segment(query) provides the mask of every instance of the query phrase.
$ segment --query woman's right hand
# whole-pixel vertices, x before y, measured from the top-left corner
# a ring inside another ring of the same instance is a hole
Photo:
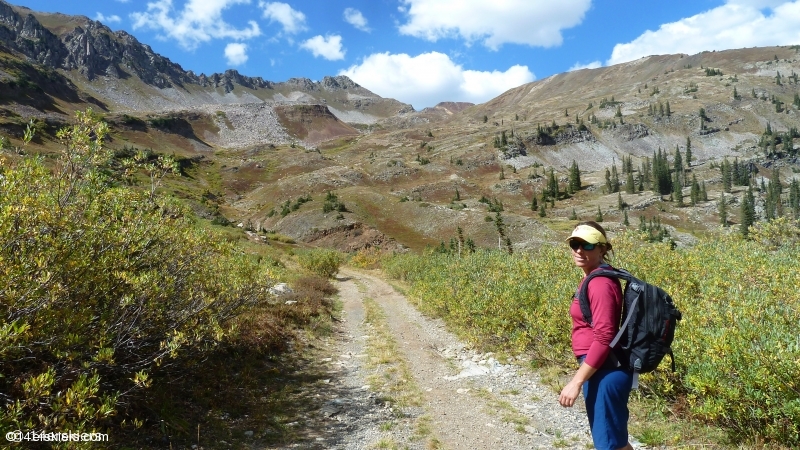
[[[582,387],[582,383],[578,382],[574,379],[563,388],[559,396],[558,400],[560,405],[564,407],[572,407],[580,393]]]

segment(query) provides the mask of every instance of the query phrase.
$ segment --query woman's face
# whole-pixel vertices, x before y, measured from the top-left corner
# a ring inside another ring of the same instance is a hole
[[[586,244],[584,241],[577,239],[573,239],[570,243],[578,243],[581,245],[570,245],[578,248],[571,250],[575,265],[583,269],[585,273],[587,273],[599,267],[602,263],[605,252],[605,248],[601,244],[597,244],[590,250],[585,249]]]

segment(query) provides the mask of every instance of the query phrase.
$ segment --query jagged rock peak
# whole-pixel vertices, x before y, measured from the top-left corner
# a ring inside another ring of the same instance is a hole
[[[315,83],[311,80],[302,76],[301,78],[291,78],[285,82],[285,84],[294,86],[311,91],[316,90],[317,86],[317,83]]]
[[[333,77],[325,76],[321,84],[325,88],[329,90],[350,89],[356,88],[360,88],[361,86],[354,82],[348,77],[343,75]]]

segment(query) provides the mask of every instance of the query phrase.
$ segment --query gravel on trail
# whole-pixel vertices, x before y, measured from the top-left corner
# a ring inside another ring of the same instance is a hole
[[[407,300],[376,273],[343,268],[336,282],[343,307],[341,327],[329,341],[319,364],[326,365],[330,378],[315,415],[314,432],[285,448],[364,449],[378,448],[515,449],[581,449],[592,448],[584,406],[581,400],[572,408],[563,408],[557,402],[557,395],[550,386],[543,385],[522,356],[502,364],[490,353],[483,354],[470,348],[448,331],[440,320],[428,318],[416,310]],[[387,392],[375,391],[369,380],[376,368],[368,363],[368,347],[373,325],[365,321],[365,301],[375,301],[383,311],[388,329],[396,343],[398,356],[404,361],[421,395],[421,406],[400,406],[387,400]],[[645,448],[635,442],[635,448]]]

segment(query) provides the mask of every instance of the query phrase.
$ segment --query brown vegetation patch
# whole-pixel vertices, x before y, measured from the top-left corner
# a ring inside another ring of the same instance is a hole
[[[325,105],[291,105],[289,106],[276,106],[275,111],[281,124],[290,135],[306,142],[314,144],[344,136],[356,136],[360,134],[356,129],[342,122],[331,113]]]

